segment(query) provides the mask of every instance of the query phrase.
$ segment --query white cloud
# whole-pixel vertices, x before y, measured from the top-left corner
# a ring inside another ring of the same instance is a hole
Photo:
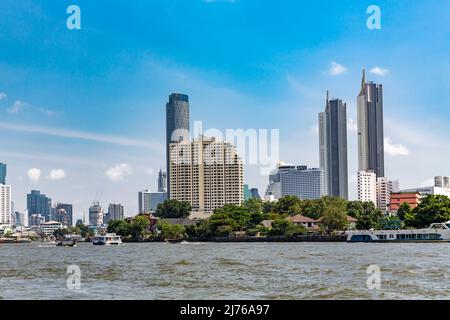
[[[62,169],[53,169],[52,171],[51,169],[50,176],[49,174],[48,179],[53,180],[60,180],[66,178],[66,172]]]
[[[27,171],[28,176],[29,180],[34,183],[37,183],[39,181],[41,174],[41,170],[40,170],[36,168],[32,168]]]
[[[6,99],[7,97],[6,93],[2,92],[0,92],[0,101]]]
[[[384,145],[385,151],[388,155],[393,156],[405,156],[409,155],[409,150],[404,146],[400,144],[393,144],[391,139],[390,137],[386,137],[384,140]]]
[[[15,114],[19,113],[25,106],[25,105],[22,101],[18,100],[16,100],[13,105],[9,108],[7,110],[8,113]]]
[[[343,74],[347,72],[347,68],[344,66],[334,61],[330,63],[329,75],[334,76]]]
[[[351,118],[349,118],[347,122],[347,126],[348,130],[350,130],[352,132],[357,132],[357,123]]]
[[[150,168],[148,168],[147,170],[146,168],[146,173],[149,175],[154,175],[154,169]]]
[[[123,180],[125,176],[131,175],[132,173],[132,169],[130,165],[125,163],[123,163],[115,166],[105,171],[105,174],[110,180],[115,182]]]
[[[92,141],[109,143],[119,145],[129,146],[151,148],[159,151],[163,149],[160,143],[152,142],[141,140],[131,139],[123,137],[107,135],[95,133],[86,132],[71,130],[52,128],[24,125],[20,125],[0,122],[0,128],[24,132],[37,133],[61,137],[79,139]]]
[[[370,73],[381,76],[384,76],[388,74],[389,72],[389,70],[384,68],[378,67],[379,66],[372,68],[370,71]]]

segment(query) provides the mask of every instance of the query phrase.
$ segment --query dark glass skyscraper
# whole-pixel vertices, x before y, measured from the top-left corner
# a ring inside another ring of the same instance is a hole
[[[3,163],[0,163],[0,184],[6,184],[6,179],[7,165]]]
[[[60,203],[58,203],[56,207],[56,210],[64,209],[66,211],[68,218],[68,224],[69,226],[73,226],[73,208],[72,204]]]
[[[39,190],[32,190],[30,194],[27,195],[27,208],[29,217],[34,214],[39,214],[47,220],[45,221],[50,221],[52,217],[51,216],[51,199],[46,196],[45,194],[41,194]]]
[[[319,113],[319,136],[320,166],[324,172],[324,180],[325,194],[348,199],[348,170],[347,147],[347,127],[346,104],[338,99],[329,99],[328,92],[327,93],[326,108],[324,112]]]
[[[159,171],[158,180],[158,192],[167,192],[167,179],[166,172],[162,172],[162,170]]]
[[[187,95],[183,94],[174,93],[169,96],[169,101],[166,105],[166,155],[167,165],[166,169],[167,177],[167,192],[170,192],[169,178],[170,172],[170,158],[169,145],[173,142],[177,142],[185,140],[189,140],[189,99]]]
[[[377,177],[384,177],[384,149],[383,114],[383,102],[382,85],[365,81],[365,70],[363,70],[363,74],[360,92],[357,99],[358,127],[358,149],[359,159],[358,161],[359,171],[373,171]]]

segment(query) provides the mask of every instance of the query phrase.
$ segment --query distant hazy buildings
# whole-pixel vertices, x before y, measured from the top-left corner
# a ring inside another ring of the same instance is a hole
[[[251,188],[250,190],[252,198],[259,199],[261,199],[261,196],[260,196],[258,188]]]
[[[28,216],[28,226],[31,227],[35,226],[39,226],[44,223],[45,223],[45,217],[44,217],[40,214],[32,214]]]
[[[167,192],[167,176],[165,171],[164,173],[161,169],[159,172],[158,179],[158,187],[157,191],[160,193],[164,193]]]
[[[15,212],[14,214],[15,218],[14,221],[14,225],[17,227],[25,226],[25,213],[21,212]]]
[[[108,208],[108,212],[104,215],[104,219],[103,223],[108,225],[109,221],[119,220],[123,220],[124,218],[124,206],[120,204],[116,204],[112,203],[114,204],[109,204]]]
[[[27,196],[27,208],[29,217],[32,215],[41,215],[47,221],[51,221],[51,199],[44,194],[42,194],[37,190],[32,190]],[[30,226],[34,225],[29,222]]]
[[[436,176],[434,179],[435,182],[434,185],[436,187],[450,189],[450,177],[448,176]]]
[[[7,165],[3,163],[0,163],[0,184],[5,185],[6,183],[6,177],[7,169]]]
[[[234,146],[228,142],[218,141],[214,138],[209,138],[203,136],[190,142],[186,141],[170,144],[170,156],[169,193],[170,199],[189,202],[192,206],[193,212],[200,215],[212,213],[217,208],[227,204],[232,204],[241,205],[244,200],[243,189],[244,191],[243,178],[243,162]]]
[[[64,203],[57,203],[56,207],[56,211],[63,209],[66,212],[68,221],[67,224],[69,226],[73,226],[73,206],[72,204]],[[52,219],[58,221],[60,220],[54,219]]]
[[[319,113],[319,139],[320,161],[320,168],[323,169],[324,175],[325,194],[328,195],[348,199],[348,171],[347,148],[347,125],[346,104],[338,99],[330,99],[327,91],[326,107],[324,112]]]
[[[373,172],[358,171],[357,183],[358,187],[358,200],[365,202],[372,202],[376,207],[377,203],[377,178],[375,173]]]
[[[373,171],[377,177],[384,177],[384,144],[383,121],[383,100],[382,85],[365,81],[365,71],[364,69],[360,91],[357,100],[358,134],[358,163],[359,171]]]
[[[94,226],[99,226],[103,225],[103,223],[104,213],[102,208],[99,203],[100,202],[94,202],[90,208],[89,209],[89,225]]]
[[[269,185],[265,194],[265,199],[271,201],[276,200],[283,196],[290,195],[296,196],[301,200],[321,198],[324,194],[324,175],[322,169],[314,168],[309,169],[305,166],[297,166],[289,164],[280,163],[275,171],[272,172],[269,177]]]
[[[169,145],[174,142],[185,141],[189,141],[189,99],[188,95],[176,93],[174,93],[169,96],[169,101],[166,105],[166,140],[167,182],[167,190],[170,194],[170,154]]]
[[[166,192],[152,192],[149,190],[145,190],[138,193],[138,204],[139,212],[140,214],[149,213],[154,213],[159,205],[168,199],[168,193]]]
[[[249,184],[244,184],[244,202],[245,202],[250,199],[252,198],[252,194],[248,185]]]

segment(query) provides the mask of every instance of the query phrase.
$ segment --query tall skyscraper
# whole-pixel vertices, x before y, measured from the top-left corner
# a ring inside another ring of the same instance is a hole
[[[94,202],[90,208],[89,209],[89,225],[94,226],[99,226],[103,225],[103,221],[104,215],[103,210],[99,203],[100,202]]]
[[[167,179],[166,172],[164,172],[161,170],[159,171],[158,180],[158,187],[157,191],[160,192],[167,192]]]
[[[170,155],[171,159],[169,179],[170,199],[189,202],[192,206],[193,212],[200,215],[212,213],[217,208],[227,204],[231,204],[242,205],[244,201],[243,166],[243,162],[234,146],[228,142],[218,141],[214,138],[209,138],[202,136],[198,139],[194,139],[192,142],[184,141],[170,144]]]
[[[358,161],[359,171],[373,171],[377,177],[384,177],[384,144],[383,121],[383,102],[382,85],[371,82],[366,82],[365,77],[365,70],[363,70],[361,89],[357,99],[358,129]]]
[[[109,212],[105,215],[104,224],[108,224],[109,221],[119,220],[123,220],[124,218],[124,206],[120,204],[109,204],[108,211]]]
[[[167,192],[152,192],[149,190],[145,190],[140,192],[139,191],[138,197],[139,213],[154,213],[159,205],[168,199],[168,195]]]
[[[252,195],[252,198],[259,199],[261,199],[261,195],[260,197],[258,188],[251,188],[250,191]]]
[[[37,190],[32,190],[27,196],[27,204],[28,216],[35,215],[41,215],[46,221],[50,221],[52,217],[51,216],[51,199],[44,194],[42,194]]]
[[[166,105],[166,160],[167,168],[166,166],[167,178],[167,190],[170,194],[170,154],[169,147],[170,143],[189,140],[189,99],[187,95],[183,94],[174,93],[169,96],[169,101]]]
[[[73,226],[73,208],[72,204],[62,203],[57,203],[56,207],[56,211],[61,210],[59,209],[64,209],[67,214],[68,218],[68,226]],[[58,221],[57,219],[56,221]]]
[[[384,177],[380,177],[378,178],[377,179],[377,208],[385,212],[389,210],[390,199],[393,188],[393,182],[388,179],[389,178]]]
[[[320,167],[324,172],[324,180],[325,194],[328,195],[348,199],[348,171],[347,148],[347,127],[346,104],[338,99],[329,100],[329,95],[327,90],[326,107],[324,112],[319,113],[319,139],[320,161]]]
[[[375,173],[373,172],[358,171],[358,200],[365,202],[372,202],[376,207],[377,203],[377,178]]]
[[[0,184],[1,184],[5,185],[6,183],[7,166],[6,164],[2,163],[0,163]]]
[[[12,205],[11,196],[11,187],[4,184],[0,184],[0,225],[7,226],[11,226],[12,224],[12,212],[11,203]]]

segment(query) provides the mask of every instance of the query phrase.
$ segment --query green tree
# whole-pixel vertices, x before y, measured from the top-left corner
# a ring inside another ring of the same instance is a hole
[[[374,202],[349,201],[347,204],[347,214],[357,219],[356,228],[361,230],[365,230],[376,229],[380,227],[381,222],[384,217],[381,211],[375,207]]]
[[[57,239],[64,239],[65,235],[69,234],[67,229],[58,229],[54,231],[53,234]]]
[[[275,212],[283,214],[284,213],[290,214],[289,213],[292,207],[296,205],[299,206],[301,205],[301,200],[297,197],[292,195],[288,195],[280,198],[276,203],[274,208]]]
[[[266,201],[264,202],[263,203],[263,207],[262,209],[264,214],[267,214],[275,212],[275,202],[272,202]]]
[[[109,233],[115,233],[120,236],[125,237],[129,236],[131,233],[131,225],[124,220],[112,220],[108,222],[107,231]]]
[[[147,232],[149,227],[150,222],[148,218],[144,216],[138,216],[133,219],[133,220],[131,224],[131,228],[130,229],[132,237],[137,240],[143,238]]]
[[[254,198],[250,198],[245,202],[244,206],[250,213],[255,214],[261,214],[263,210],[263,203],[261,199]]]
[[[188,218],[192,210],[192,206],[189,202],[181,201],[170,199],[158,205],[155,215],[162,218]]]
[[[444,222],[450,220],[450,200],[447,196],[441,195],[429,195],[423,198],[421,202],[412,212],[415,221],[412,223],[414,227],[423,228],[428,226],[433,223]],[[408,219],[408,223],[411,221]]]
[[[339,206],[334,207],[331,205],[326,208],[325,212],[322,217],[321,224],[324,230],[330,232],[338,230],[345,230],[348,224],[347,221],[347,217],[345,207]]]
[[[180,240],[185,238],[186,236],[186,230],[184,226],[177,224],[169,224],[163,220],[158,222],[158,227],[161,231],[160,236],[162,240],[168,240],[166,239],[175,240]]]
[[[407,215],[412,213],[412,212],[411,208],[409,204],[405,202],[403,202],[399,207],[398,212],[397,210],[397,215],[400,220],[404,221],[406,216]]]
[[[286,235],[286,231],[287,231],[291,224],[288,220],[284,219],[277,219],[279,220],[274,220],[272,223],[272,227],[270,231],[270,235],[279,236],[281,236]]]

